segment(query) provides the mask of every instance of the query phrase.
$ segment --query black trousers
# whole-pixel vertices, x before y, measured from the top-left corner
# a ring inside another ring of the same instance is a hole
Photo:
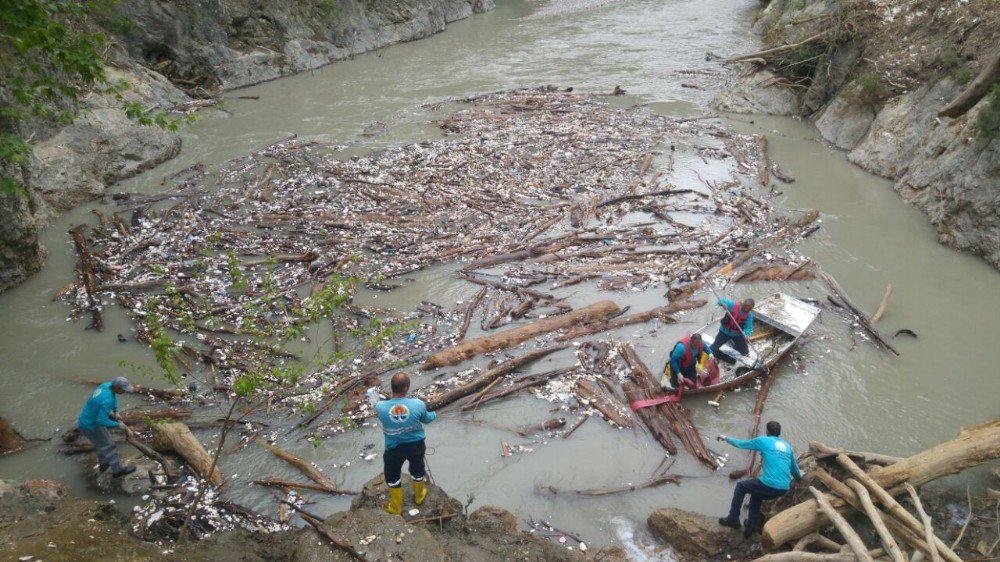
[[[717,357],[720,348],[728,342],[731,341],[733,347],[740,353],[745,356],[749,354],[749,350],[748,341],[745,335],[741,334],[737,336],[731,336],[719,330],[711,346],[712,354]]]
[[[384,468],[384,476],[387,486],[392,488],[400,487],[403,462],[409,462],[409,473],[414,481],[422,481],[425,475],[425,453],[426,449],[424,439],[416,442],[402,443],[391,449],[387,449],[383,454]]]
[[[739,481],[735,488],[728,518],[735,521],[739,521],[739,514],[746,495],[750,495],[748,510],[747,526],[754,531],[758,528],[760,517],[760,509],[763,501],[773,499],[786,494],[788,490],[781,490],[770,487],[762,483],[756,478]]]

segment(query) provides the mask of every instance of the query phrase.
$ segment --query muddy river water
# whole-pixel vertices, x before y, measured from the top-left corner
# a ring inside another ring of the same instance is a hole
[[[758,116],[728,116],[727,124],[740,131],[767,134],[773,160],[797,180],[774,199],[781,208],[821,210],[823,228],[799,250],[834,275],[860,305],[873,311],[887,282],[896,288],[881,327],[888,336],[905,327],[920,337],[893,339],[902,356],[887,356],[860,339],[854,346],[845,321],[827,311],[813,327],[816,337],[796,351],[796,365],[783,370],[768,399],[764,417],[781,420],[791,443],[800,451],[813,439],[856,449],[906,455],[955,435],[959,428],[988,420],[1000,413],[1000,276],[983,261],[940,246],[925,216],[904,204],[888,183],[848,163],[842,152],[824,145],[806,121]],[[229,99],[223,111],[212,111],[187,129],[181,157],[114,189],[150,192],[162,191],[166,175],[201,160],[211,168],[289,134],[353,144],[360,150],[438,136],[415,110],[421,103],[505,88],[551,84],[605,92],[620,84],[635,101],[672,116],[704,113],[721,69],[705,59],[706,51],[724,55],[752,50],[756,41],[747,31],[756,0],[645,0],[550,3],[500,0],[495,11],[450,25],[446,32],[419,42],[388,48],[318,70],[235,92],[258,100]],[[598,499],[537,496],[536,484],[568,489],[609,487],[644,482],[663,459],[663,450],[643,432],[621,431],[592,419],[571,437],[531,444],[532,452],[501,459],[499,441],[519,442],[507,432],[444,418],[428,428],[429,463],[435,480],[457,499],[504,506],[523,518],[544,518],[597,544],[618,540],[627,541],[641,558],[642,525],[649,512],[672,505],[708,514],[722,514],[732,487],[727,475],[744,457],[722,445],[713,448],[730,456],[730,465],[713,475],[681,451],[671,471],[686,476],[682,484]],[[115,334],[131,327],[122,314],[110,306],[103,335],[67,321],[68,307],[50,301],[54,292],[71,280],[75,257],[65,231],[70,225],[93,219],[86,204],[43,232],[50,255],[44,270],[23,285],[0,296],[0,412],[29,437],[49,437],[72,424],[88,391],[72,379],[128,374],[118,363],[151,364],[151,353],[137,345],[117,343]],[[379,430],[368,427],[313,445],[305,441],[279,440],[280,444],[311,460],[348,488],[358,488],[381,469],[358,455],[371,443],[382,449]],[[408,311],[425,298],[450,308],[479,289],[452,277],[453,267],[442,266],[414,275],[416,281],[390,293],[361,294],[359,301]],[[79,494],[99,496],[85,481],[79,459],[58,456],[52,443],[0,460],[0,479],[53,478],[71,483]],[[691,399],[692,417],[704,436],[746,434],[753,394],[730,393],[717,411],[704,403],[711,397]],[[649,336],[644,326],[616,334],[634,340],[643,356],[659,369],[670,344],[685,330],[707,321],[714,311],[708,306]],[[251,447],[222,460],[223,472],[244,477],[297,476],[258,447]],[[485,407],[477,417],[496,424],[515,425],[546,418],[546,407],[531,397]],[[782,292],[823,299],[824,287],[815,283],[739,284],[726,293],[736,298]],[[580,303],[610,297],[639,311],[663,304],[663,289],[622,295],[584,288],[573,299]],[[234,497],[251,507],[274,510],[270,493],[242,484],[233,488]],[[324,500],[313,511],[333,512],[347,507],[349,499]],[[942,483],[957,487],[986,476],[975,471]],[[683,161],[671,183],[684,188]],[[386,124],[386,133],[369,138],[360,133],[380,129]],[[538,370],[555,368],[554,362],[540,362]]]

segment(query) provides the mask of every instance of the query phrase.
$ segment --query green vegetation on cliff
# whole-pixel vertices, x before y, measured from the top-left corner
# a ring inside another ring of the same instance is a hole
[[[32,131],[54,125],[71,123],[80,111],[80,97],[89,90],[99,88],[117,98],[126,114],[140,124],[175,129],[179,123],[163,113],[152,113],[139,103],[126,101],[121,93],[130,86],[125,82],[109,83],[106,75],[103,55],[106,39],[95,23],[96,18],[109,20],[116,0],[99,0],[91,2],[68,2],[56,0],[10,0],[0,12],[0,76],[4,77],[0,90],[0,192],[15,193],[21,188],[10,172],[17,168],[26,168],[29,160]]]

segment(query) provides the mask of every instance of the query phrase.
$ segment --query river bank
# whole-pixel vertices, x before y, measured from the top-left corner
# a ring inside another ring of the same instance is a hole
[[[1000,90],[988,86],[997,81],[996,34],[1000,26],[1000,14],[989,0],[962,2],[877,2],[862,4],[834,0],[817,2],[772,0],[753,22],[753,30],[762,37],[763,50],[729,59],[735,66],[726,89],[712,103],[719,110],[801,116],[813,121],[825,140],[848,153],[848,159],[862,168],[894,181],[893,187],[906,202],[926,212],[942,243],[983,257],[995,267],[1000,267],[1000,132],[994,114],[1000,103]],[[987,85],[959,111],[944,116],[942,110],[979,81]]]
[[[784,208],[822,208],[824,228],[802,246],[803,252],[835,273],[858,301],[874,308],[888,280],[896,285],[884,329],[912,328],[920,340],[899,339],[902,358],[889,361],[861,342],[853,346],[845,325],[824,316],[816,327],[824,338],[804,348],[805,369],[777,381],[768,404],[768,414],[786,423],[796,448],[814,437],[902,455],[921,449],[959,426],[993,414],[991,365],[997,360],[989,331],[944,330],[942,326],[988,325],[995,288],[993,273],[981,263],[938,246],[920,214],[900,203],[886,183],[845,162],[841,154],[818,142],[809,123],[758,116],[725,120],[738,130],[766,135],[774,162],[798,181],[774,199]],[[623,3],[575,17],[522,19],[536,5],[514,2],[489,15],[457,24],[447,34],[239,92],[261,100],[230,100],[227,114],[211,111],[187,133],[188,144],[177,159],[120,187],[123,191],[153,193],[164,190],[163,178],[203,160],[211,170],[295,132],[303,139],[352,144],[351,155],[436,137],[412,109],[443,98],[549,82],[607,92],[619,84],[661,114],[695,116],[711,92],[712,78],[679,78],[713,71],[703,52],[744,53],[756,48],[742,33],[750,13],[730,11],[732,2],[671,4]],[[481,502],[507,506],[521,518],[541,515],[598,543],[643,535],[641,523],[652,510],[671,504],[707,514],[719,513],[732,489],[725,475],[705,476],[681,454],[674,469],[696,476],[678,487],[666,486],[617,497],[570,499],[535,496],[530,483],[555,484],[565,489],[618,485],[646,479],[662,460],[645,441],[590,421],[567,440],[554,440],[528,454],[497,460],[497,442],[510,435],[487,427],[473,436],[467,424],[441,424],[432,428],[435,474],[456,498],[473,492]],[[75,256],[64,232],[74,224],[95,221],[88,208],[69,213],[44,235],[54,255],[41,275],[0,298],[6,320],[2,327],[3,379],[19,390],[0,397],[1,410],[30,436],[49,435],[70,423],[87,391],[74,379],[110,377],[120,359],[141,365],[153,362],[148,348],[116,342],[115,333],[127,334],[132,322],[109,309],[103,336],[66,321],[68,309],[50,297],[74,278]],[[358,301],[408,312],[427,299],[450,305],[471,299],[479,289],[454,278],[449,267],[423,273],[392,292],[363,291]],[[359,488],[374,471],[359,453],[378,440],[377,429],[363,428],[316,448],[304,440],[288,447],[330,471],[344,486]],[[54,447],[43,446],[3,460],[5,473],[15,476],[40,473],[65,480],[84,496],[97,496],[75,461],[58,456]],[[719,412],[699,403],[692,406],[692,416],[704,432],[742,435],[754,396],[750,393],[730,394]],[[225,472],[280,472],[269,454],[254,446],[222,461]],[[499,424],[531,415],[538,405],[526,398],[505,409],[484,407],[478,417]],[[658,364],[662,342],[681,336],[687,326],[679,325],[643,342]],[[255,507],[273,507],[273,499],[250,488],[236,488],[240,501]],[[662,291],[630,295],[645,308],[662,303]],[[322,514],[346,509],[343,500],[319,498]],[[373,136],[359,135],[374,121],[397,125]],[[954,370],[967,374],[942,386],[937,375]],[[678,184],[701,183],[678,165]],[[779,286],[763,283],[736,296],[776,290]],[[195,430],[204,443],[212,443],[217,431]],[[709,322],[709,314],[690,314],[692,326]],[[807,285],[797,295],[824,298]],[[134,373],[135,379],[153,385],[157,379]],[[700,84],[705,90],[681,87],[679,82]],[[943,485],[963,486],[973,475]],[[887,432],[884,427],[908,427],[913,431]],[[600,463],[594,462],[593,450],[605,452]]]
[[[109,83],[128,82],[123,101],[162,111],[188,112],[206,105],[218,105],[224,92],[316,68],[397,43],[421,39],[444,30],[447,24],[493,8],[492,0],[403,0],[371,4],[352,0],[344,2],[306,2],[294,7],[284,2],[251,3],[234,1],[160,3],[146,0],[126,0],[116,7],[118,19],[100,24],[110,40],[105,53]],[[41,268],[48,253],[37,234],[56,217],[79,205],[105,196],[110,186],[174,158],[181,150],[181,135],[153,126],[143,126],[130,119],[114,95],[93,91],[83,97],[81,115],[68,127],[35,129],[30,164],[20,179],[26,194],[2,194],[0,204],[0,292],[18,284]]]

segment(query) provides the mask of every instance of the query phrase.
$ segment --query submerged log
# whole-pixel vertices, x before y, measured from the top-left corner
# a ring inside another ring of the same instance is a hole
[[[539,431],[547,431],[560,428],[566,426],[566,419],[561,417],[551,419],[539,424],[530,424],[514,429],[514,432],[523,437],[530,435]]]
[[[599,489],[571,490],[561,490],[554,486],[550,485],[538,485],[535,490],[537,494],[550,495],[571,495],[591,497],[598,497],[622,493],[631,492],[643,489],[660,486],[667,483],[679,484],[681,477],[677,475],[661,475],[653,478],[646,482],[639,484],[620,487]]]
[[[158,424],[153,425],[153,449],[162,452],[174,452],[183,458],[187,464],[214,486],[221,486],[223,480],[221,472],[217,466],[212,470],[212,458],[186,425],[178,422]]]
[[[92,322],[87,328],[94,328],[99,332],[103,331],[103,320],[101,314],[101,302],[97,292],[96,274],[94,264],[83,233],[85,226],[81,224],[70,230],[80,259],[80,273],[88,298],[88,307],[92,315]]]
[[[317,468],[311,463],[295,455],[276,446],[265,443],[261,446],[276,457],[296,468],[305,476],[328,491],[335,493],[344,493]]]
[[[466,341],[437,353],[428,358],[421,367],[422,371],[439,367],[454,365],[482,354],[508,348],[543,334],[573,326],[583,322],[601,321],[611,317],[621,311],[613,301],[606,300],[598,302],[587,307],[554,317],[538,320],[530,324],[472,340]]]
[[[358,493],[348,490],[344,490],[334,487],[332,488],[328,486],[305,482],[299,482],[282,479],[274,477],[269,477],[265,479],[254,480],[253,483],[257,485],[285,488],[294,488],[301,489],[324,492],[333,494],[354,495]]]
[[[935,446],[887,467],[874,467],[871,472],[870,477],[883,488],[892,488],[907,480],[916,487],[946,475],[956,473],[967,468],[1000,458],[1000,418],[990,422],[962,431],[957,438]],[[813,500],[808,500],[783,511],[770,519],[765,525],[762,535],[763,542],[766,548],[772,549],[813,532],[830,523],[823,513],[817,512],[817,503]],[[843,502],[836,502],[838,509],[845,507]]]
[[[468,382],[448,391],[428,397],[425,401],[429,411],[438,410],[464,397],[481,390],[502,377],[518,368],[556,351],[564,349],[569,345],[556,345],[530,352],[526,354],[504,362],[491,369],[477,376]]]

